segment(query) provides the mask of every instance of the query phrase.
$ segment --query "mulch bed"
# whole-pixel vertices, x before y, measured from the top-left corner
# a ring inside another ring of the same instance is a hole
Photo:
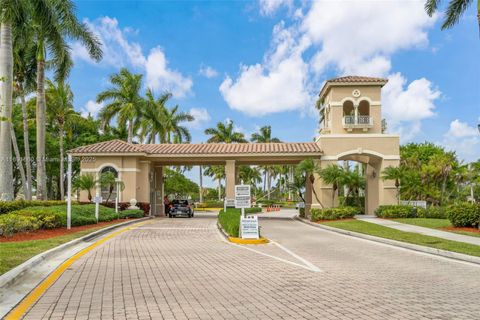
[[[441,229],[449,231],[462,231],[474,233],[480,233],[480,230],[476,228],[470,227],[457,227],[451,226],[449,227],[441,228]]]
[[[70,231],[66,228],[46,229],[40,229],[33,232],[25,233],[17,233],[9,237],[0,237],[0,243],[7,242],[14,242],[35,240],[46,239],[69,234],[77,232],[94,228],[103,227],[127,221],[129,219],[119,219],[106,222],[100,222],[96,224],[80,226],[71,227]]]

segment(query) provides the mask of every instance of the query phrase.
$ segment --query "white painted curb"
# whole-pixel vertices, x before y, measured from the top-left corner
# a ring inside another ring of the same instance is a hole
[[[311,222],[305,219],[300,218],[296,215],[294,219],[314,227],[342,234],[360,238],[372,241],[390,245],[402,248],[425,253],[444,257],[448,258],[476,264],[480,265],[480,257],[473,256],[440,249],[413,244],[408,243],[384,238],[373,236],[351,231],[331,227]]]
[[[21,280],[22,276],[23,275],[32,268],[54,255],[58,254],[67,249],[81,242],[90,240],[97,237],[109,232],[114,229],[135,223],[151,219],[151,217],[146,217],[142,218],[130,220],[125,222],[106,227],[96,231],[53,248],[39,254],[31,258],[23,263],[12,269],[0,276],[0,288],[5,288]]]

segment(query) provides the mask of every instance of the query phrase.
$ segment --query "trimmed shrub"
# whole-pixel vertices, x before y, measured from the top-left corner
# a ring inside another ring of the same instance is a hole
[[[414,218],[416,215],[416,210],[414,207],[405,205],[384,205],[382,206],[381,206],[375,210],[375,214],[377,217],[386,218]]]
[[[14,200],[16,201],[0,201],[0,215],[3,214],[9,213],[13,211],[19,210],[24,208],[36,206],[40,206],[44,207],[61,205],[67,203],[64,201],[60,200],[38,201]]]
[[[356,215],[361,213],[361,209],[357,207],[335,207],[337,208],[311,209],[310,212],[312,221],[327,220],[334,220],[352,218]]]
[[[447,219],[446,207],[430,206],[430,207],[425,210],[425,209],[421,208],[417,208],[416,215],[418,218],[422,218],[443,219]]]
[[[150,209],[150,203],[146,202],[137,202],[136,206],[143,210],[145,216],[149,215]],[[128,209],[127,208],[130,206],[130,202],[119,202],[119,211],[123,211]],[[112,202],[107,203],[109,204],[103,203],[102,202],[102,206],[115,209],[115,203],[114,201]],[[92,203],[87,203],[90,204]]]
[[[130,218],[140,218],[144,217],[144,211],[142,210],[126,210],[120,212],[120,218],[125,218],[123,219]]]
[[[223,208],[224,206],[224,202],[220,201],[206,201],[204,202],[205,206],[204,208]]]
[[[28,232],[36,230],[40,227],[35,217],[27,216],[19,216],[15,214],[9,213],[11,214],[5,214],[0,216],[0,236],[8,237],[18,232]]]
[[[463,204],[458,204],[447,207],[446,212],[447,212],[447,216],[450,221],[454,226],[459,227],[478,227],[480,220],[480,206],[476,204],[468,203],[461,203]]]
[[[301,218],[305,218],[305,208],[299,208],[299,215]]]

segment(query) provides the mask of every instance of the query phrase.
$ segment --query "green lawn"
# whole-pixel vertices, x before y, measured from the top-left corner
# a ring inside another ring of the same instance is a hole
[[[402,223],[414,225],[428,228],[437,229],[441,229],[447,227],[451,227],[452,225],[448,219],[439,219],[419,218],[402,218],[393,220]],[[471,236],[480,237],[480,233],[470,232],[466,231],[446,230],[441,230],[444,231],[451,232]]]
[[[19,265],[32,257],[45,251],[72,240],[88,234],[107,226],[101,226],[69,234],[47,239],[13,242],[4,242],[0,243],[0,275]]]
[[[408,232],[405,232],[367,222],[355,220],[350,220],[346,221],[336,221],[322,222],[321,224],[328,226],[346,230],[394,240],[445,250],[476,256],[480,256],[480,246],[437,238]]]

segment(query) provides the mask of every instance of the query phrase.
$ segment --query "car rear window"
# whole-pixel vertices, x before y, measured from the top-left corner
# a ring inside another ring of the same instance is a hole
[[[183,205],[188,206],[188,200],[174,200],[171,202],[175,205]]]

